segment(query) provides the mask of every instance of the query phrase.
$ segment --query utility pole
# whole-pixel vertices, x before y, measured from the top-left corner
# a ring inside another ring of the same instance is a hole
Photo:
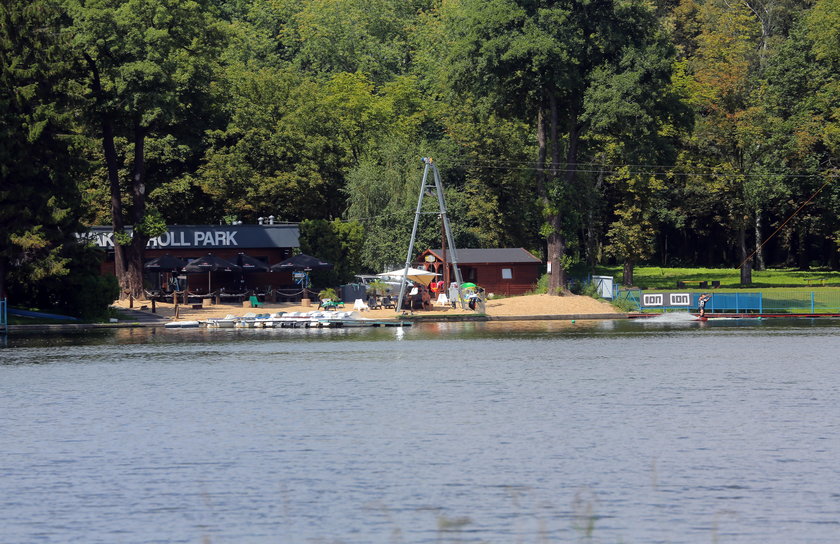
[[[461,290],[462,278],[457,262],[457,255],[446,208],[442,183],[438,169],[431,158],[424,157],[422,160],[425,165],[409,247],[396,310],[399,312],[402,308],[408,278],[407,277],[413,255],[420,216],[422,215],[422,204],[427,188],[431,190],[433,185],[437,197],[440,217],[442,218],[444,232],[449,245],[450,256],[449,260],[452,265],[457,285],[459,302],[463,309],[463,304],[461,300]],[[431,183],[429,183],[429,171],[433,174]],[[447,266],[446,259],[444,254],[444,266]]]

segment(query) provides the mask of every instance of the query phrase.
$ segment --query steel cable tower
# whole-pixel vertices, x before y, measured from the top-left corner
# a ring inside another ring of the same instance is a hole
[[[461,298],[461,286],[463,282],[457,260],[457,254],[447,213],[442,183],[438,169],[431,158],[425,157],[421,159],[425,165],[410,242],[407,254],[396,312],[401,311],[408,279],[407,277],[413,255],[420,216],[422,215],[422,204],[427,188],[431,189],[433,185],[437,197],[439,208],[439,213],[442,219],[446,239],[449,245],[449,251],[450,259],[446,259],[446,255],[443,256],[446,266],[451,263],[457,284],[458,296],[458,302],[463,309],[464,304]],[[430,170],[434,175],[430,185],[428,177]]]

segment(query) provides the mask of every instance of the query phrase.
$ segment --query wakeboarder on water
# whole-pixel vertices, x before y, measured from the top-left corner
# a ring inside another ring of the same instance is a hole
[[[704,320],[705,316],[705,306],[707,301],[711,298],[711,294],[704,293],[700,296],[698,300],[699,310],[699,318]]]

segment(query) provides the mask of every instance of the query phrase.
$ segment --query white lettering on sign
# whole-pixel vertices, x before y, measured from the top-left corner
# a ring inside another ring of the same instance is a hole
[[[664,294],[642,294],[642,304],[645,306],[664,306]]]
[[[217,247],[238,246],[238,242],[236,238],[238,231],[194,231],[190,240],[190,231],[168,231],[157,237],[150,238],[147,244],[147,248],[190,247],[213,246]],[[101,232],[87,234],[75,234],[78,239],[94,243],[101,248],[114,248],[114,232]]]
[[[691,302],[691,295],[687,293],[671,293],[669,298],[670,298],[669,306],[690,306]]]
[[[185,240],[183,232],[179,233],[166,232],[160,236],[149,240],[147,247],[179,247],[188,245]],[[180,242],[179,240],[177,234],[180,234]]]
[[[164,247],[168,247],[171,243],[171,233],[167,232],[162,235],[156,238],[150,239],[147,247],[156,246]]]

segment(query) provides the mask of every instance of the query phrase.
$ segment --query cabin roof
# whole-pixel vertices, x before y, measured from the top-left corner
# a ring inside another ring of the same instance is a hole
[[[522,263],[534,264],[541,263],[540,259],[534,256],[523,248],[456,248],[458,264],[499,264]],[[444,256],[440,248],[426,250],[422,255],[433,254],[437,258],[442,260]],[[449,249],[446,250],[446,260],[448,261],[451,255]]]

